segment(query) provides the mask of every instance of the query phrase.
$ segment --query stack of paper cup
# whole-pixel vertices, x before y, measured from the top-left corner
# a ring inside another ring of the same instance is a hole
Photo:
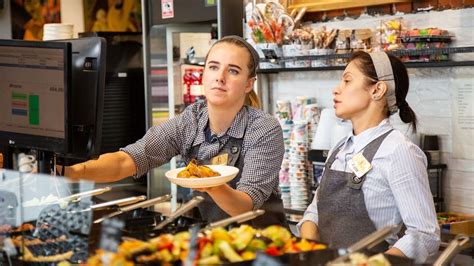
[[[290,208],[291,206],[290,184],[289,181],[289,162],[290,140],[293,126],[291,102],[288,100],[278,100],[276,103],[276,116],[280,123],[282,128],[285,151],[281,167],[279,174],[279,184],[281,192],[281,196],[284,208]]]
[[[291,206],[292,209],[305,210],[309,202],[309,191],[310,191],[308,179],[308,165],[307,161],[308,143],[308,133],[306,120],[299,120],[294,122],[292,137],[290,144],[289,159],[289,180],[290,184]]]
[[[316,98],[312,97],[304,96],[297,96],[296,101],[296,103],[293,112],[293,119],[296,120],[304,120],[305,118],[304,111],[305,113],[305,107],[308,105],[317,103],[316,102]]]
[[[303,118],[307,123],[308,138],[307,139],[307,146],[310,147],[313,141],[313,137],[317,129],[317,124],[319,121],[319,111],[318,107],[316,103],[316,98],[312,97],[306,97],[306,99],[301,99],[297,102],[302,105],[301,109],[303,110]],[[313,180],[313,169],[310,164],[308,164],[307,173],[308,180]]]
[[[312,104],[310,104],[305,106],[304,111],[304,117],[308,124],[308,143],[311,148],[312,145],[314,135],[315,136],[318,124],[320,119],[320,115],[318,107],[316,103]]]
[[[49,24],[44,24],[43,29],[43,40],[45,41],[50,40],[54,40],[69,39],[73,38],[73,25],[68,24],[54,23],[47,23]]]
[[[279,175],[279,184],[282,195],[283,206],[286,208],[290,208],[291,198],[290,192],[289,173],[289,168],[290,160],[289,162],[290,141],[293,125],[291,120],[286,120],[282,126],[283,136],[285,151]]]
[[[282,124],[287,121],[292,121],[293,118],[292,113],[291,102],[288,100],[278,100],[276,103],[276,114],[278,119]]]

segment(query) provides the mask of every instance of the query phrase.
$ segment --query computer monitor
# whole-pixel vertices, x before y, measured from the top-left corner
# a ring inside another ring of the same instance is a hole
[[[68,148],[67,141],[69,137],[68,122],[69,98],[71,66],[71,43],[40,42],[34,41],[0,40],[0,145],[13,146],[25,148],[31,148],[58,153],[66,153]]]
[[[67,43],[71,44],[71,74],[70,78],[71,82],[70,88],[69,117],[68,125],[70,134],[68,140],[68,148],[67,153],[62,156],[63,157],[81,160],[85,160],[97,157],[101,152],[101,144],[103,123],[104,101],[106,69],[106,42],[104,38],[98,37],[88,37],[76,39],[60,40],[57,43]]]
[[[44,162],[54,154],[61,158],[76,159],[80,161],[97,157],[100,153],[100,146],[102,134],[102,128],[106,62],[106,44],[105,39],[97,37],[44,42],[12,40],[0,40],[0,148],[7,151],[12,148],[29,149],[50,153],[44,157]],[[11,161],[7,166],[13,167]],[[48,171],[46,165],[43,170]]]

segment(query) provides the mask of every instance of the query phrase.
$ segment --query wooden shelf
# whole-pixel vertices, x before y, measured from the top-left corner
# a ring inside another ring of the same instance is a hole
[[[292,0],[288,6],[289,10],[295,9],[299,9],[305,7],[307,8],[307,12],[315,12],[335,10],[343,9],[347,9],[361,7],[383,5],[387,4],[404,3],[411,3],[413,0],[374,0],[358,1],[336,0]]]

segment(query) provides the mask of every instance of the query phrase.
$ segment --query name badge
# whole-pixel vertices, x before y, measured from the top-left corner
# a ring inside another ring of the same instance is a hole
[[[353,171],[356,176],[360,178],[370,171],[372,168],[372,166],[363,155],[362,153],[359,153],[353,156],[353,157],[348,163],[349,168]]]
[[[226,153],[222,154],[220,154],[212,158],[210,162],[211,162],[212,165],[227,165],[228,161],[228,154]]]

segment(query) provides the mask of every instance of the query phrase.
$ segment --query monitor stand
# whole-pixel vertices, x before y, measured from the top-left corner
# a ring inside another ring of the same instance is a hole
[[[53,152],[43,151],[38,150],[37,153],[37,157],[38,169],[38,173],[49,174],[47,175],[51,174],[52,164],[53,166],[52,162],[54,157],[54,153]]]

